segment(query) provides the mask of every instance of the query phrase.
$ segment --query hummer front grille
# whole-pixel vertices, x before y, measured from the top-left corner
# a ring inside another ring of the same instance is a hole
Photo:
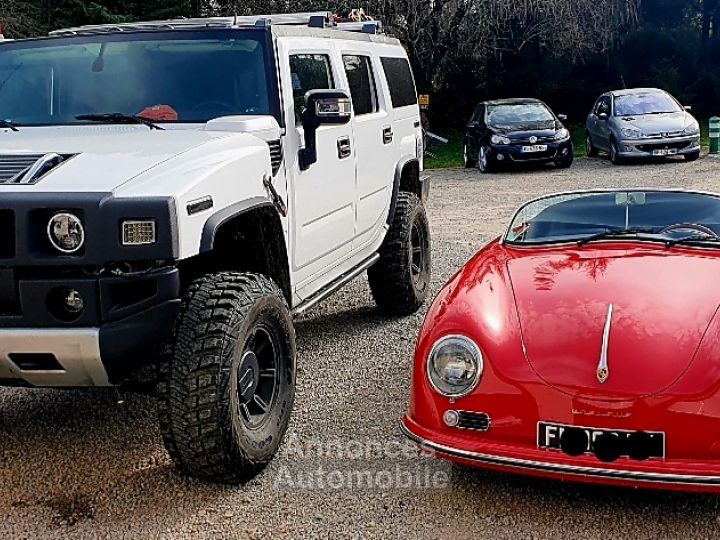
[[[39,181],[44,175],[74,156],[75,155],[62,155],[55,153],[47,153],[45,154],[14,154],[0,155],[0,184],[33,184]]]
[[[17,183],[27,171],[40,159],[45,155],[43,154],[27,154],[25,155],[0,155],[0,183]]]

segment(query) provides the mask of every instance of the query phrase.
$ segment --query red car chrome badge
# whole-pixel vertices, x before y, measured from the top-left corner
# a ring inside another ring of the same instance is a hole
[[[602,384],[606,382],[609,378],[608,357],[607,359],[609,337],[611,326],[613,308],[613,304],[609,305],[604,328],[601,350],[600,361],[596,373],[598,381]]]

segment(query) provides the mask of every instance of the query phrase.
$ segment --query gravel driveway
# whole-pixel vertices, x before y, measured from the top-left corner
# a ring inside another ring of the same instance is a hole
[[[720,497],[580,486],[463,469],[417,455],[400,437],[397,425],[406,407],[413,347],[423,314],[397,321],[378,317],[363,278],[298,321],[299,367],[296,407],[285,446],[270,468],[248,486],[236,489],[209,485],[177,476],[161,445],[152,398],[127,393],[121,405],[114,390],[60,391],[0,389],[0,538],[124,537],[129,538],[264,538],[268,537],[489,538],[707,538],[720,536]],[[457,170],[434,173],[429,213],[433,235],[434,292],[484,243],[500,233],[515,208],[526,199],[548,192],[595,187],[685,187],[720,191],[720,160],[705,158],[697,162],[615,167],[604,160],[579,160],[571,170],[548,169],[481,176],[478,172]]]

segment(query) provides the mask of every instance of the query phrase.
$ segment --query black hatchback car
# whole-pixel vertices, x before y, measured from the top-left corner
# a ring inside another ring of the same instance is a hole
[[[478,167],[482,173],[492,172],[502,164],[519,163],[552,163],[561,168],[569,167],[573,164],[574,151],[569,132],[561,122],[567,118],[563,115],[557,115],[542,101],[535,99],[505,99],[483,102],[478,105],[467,127],[464,143],[464,163],[467,168]]]

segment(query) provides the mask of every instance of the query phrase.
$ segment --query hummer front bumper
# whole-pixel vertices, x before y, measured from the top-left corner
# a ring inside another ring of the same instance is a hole
[[[133,277],[79,277],[47,279],[28,276],[15,279],[11,270],[1,271],[6,291],[0,298],[0,386],[80,387],[87,386],[108,386],[120,383],[141,367],[152,362],[160,348],[170,337],[179,308],[180,282],[178,269],[167,267]],[[56,292],[75,290],[83,302],[83,311],[71,317],[64,316],[62,310],[63,295]],[[15,283],[17,295],[8,294],[7,283]]]

